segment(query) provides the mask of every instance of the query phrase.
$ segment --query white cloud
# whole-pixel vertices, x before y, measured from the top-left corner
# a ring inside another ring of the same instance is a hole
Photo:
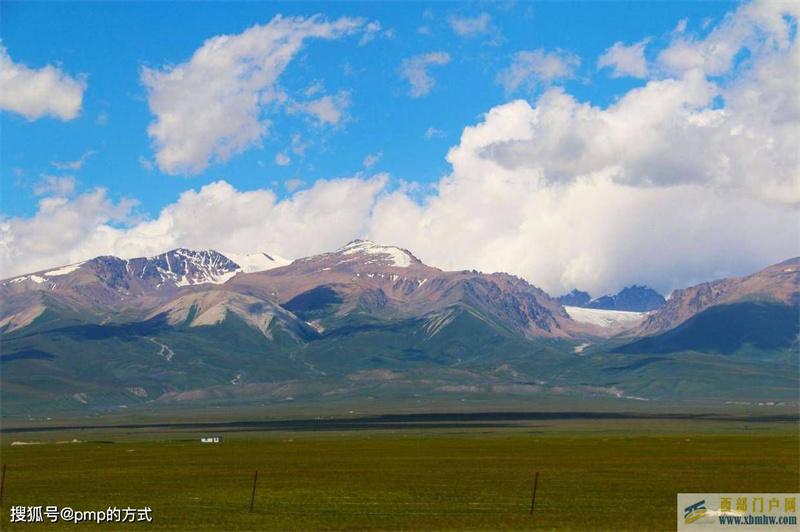
[[[287,166],[291,164],[291,160],[289,156],[287,154],[280,152],[282,153],[277,153],[275,157],[275,163],[279,166]]]
[[[429,73],[430,66],[442,66],[450,63],[450,54],[443,52],[433,52],[416,56],[402,60],[401,68],[401,76],[407,79],[410,85],[410,95],[415,98],[427,95],[435,85],[435,81]]]
[[[279,201],[272,190],[240,191],[222,180],[181,194],[177,201],[165,207],[154,220],[137,221],[130,216],[134,203],[128,201],[112,202],[104,189],[97,189],[70,200],[62,198],[46,198],[40,201],[38,213],[30,218],[0,218],[0,262],[5,266],[1,276],[6,277],[84,260],[103,254],[110,254],[125,258],[150,255],[178,247],[223,249],[235,252],[263,251],[291,258],[335,249],[356,236],[366,234],[372,206],[388,180],[384,174],[370,179],[350,178],[318,181],[312,186]]]
[[[72,199],[49,197],[40,199],[37,212],[32,218],[0,218],[0,262],[3,266],[2,277],[8,277],[27,272],[37,271],[54,266],[78,262],[87,258],[107,253],[113,249],[120,232],[113,226],[125,220],[135,203],[125,200],[115,203],[109,199],[104,189],[96,189]]]
[[[304,93],[306,97],[310,98],[318,93],[324,92],[324,84],[320,81],[316,81],[306,89]]]
[[[309,115],[316,120],[317,125],[328,125],[337,126],[346,116],[346,111],[350,104],[350,94],[345,91],[341,91],[334,96],[327,95],[315,100],[304,102],[296,102],[292,103],[287,107],[287,111],[291,114],[296,114],[300,113]]]
[[[374,208],[370,236],[375,240],[397,244],[413,250],[422,260],[446,269],[476,268],[485,271],[510,271],[556,295],[576,287],[597,295],[615,291],[632,282],[648,284],[664,291],[719,277],[748,273],[800,253],[796,228],[800,217],[800,159],[796,148],[800,141],[797,42],[788,50],[753,62],[725,87],[711,82],[697,69],[678,78],[655,80],[630,91],[607,108],[594,107],[556,88],[546,91],[533,106],[521,100],[491,109],[480,124],[464,129],[460,143],[447,154],[453,172],[438,183],[437,192],[418,203],[402,193],[387,194]]]
[[[383,152],[379,151],[378,153],[373,154],[369,154],[365,157],[363,161],[363,165],[366,169],[370,169],[373,166],[380,161],[383,156]]]
[[[328,21],[319,16],[307,18],[286,18],[277,16],[266,25],[256,25],[237,35],[224,35],[208,39],[186,62],[162,68],[144,68],[141,77],[146,88],[149,107],[155,118],[147,130],[156,147],[156,162],[163,171],[170,174],[197,174],[213,162],[224,161],[260,143],[267,133],[269,121],[261,117],[267,106],[281,103],[286,97],[276,84],[280,75],[309,38],[336,39],[355,32],[365,26],[362,19],[341,18],[334,21]],[[322,121],[326,121],[336,114],[331,101],[318,102],[310,111]]]
[[[374,40],[378,36],[392,40],[395,36],[395,30],[391,28],[387,30],[383,30],[379,21],[374,21],[367,24],[364,28],[364,32],[359,42],[359,46],[363,46]]]
[[[33,195],[40,196],[70,197],[74,194],[76,186],[76,179],[72,176],[56,176],[45,174],[41,174],[40,179],[33,187]]]
[[[462,37],[472,37],[487,33],[490,29],[491,16],[485,12],[475,17],[458,16],[454,15],[449,17],[448,21],[453,32]]]
[[[60,170],[77,170],[81,169],[86,160],[93,155],[97,153],[95,150],[89,150],[76,160],[74,161],[60,163],[60,162],[51,161],[50,164],[56,168]]]
[[[748,49],[751,59],[777,52],[785,53],[792,45],[797,19],[800,14],[800,4],[794,1],[780,0],[763,0],[744,4],[726,15],[722,21],[703,39],[685,35],[685,24],[676,30],[671,44],[658,55],[658,63],[668,74],[679,74],[694,69],[700,69],[708,76],[719,76],[728,72],[733,68],[737,57],[743,49]]]
[[[32,69],[21,63],[15,63],[8,54],[6,47],[0,44],[0,84],[3,88],[0,92],[0,109],[20,114],[31,121],[47,116],[56,117],[63,121],[72,120],[78,116],[82,108],[83,94],[87,87],[84,77],[71,77],[56,66],[48,65],[40,69]]]
[[[429,127],[425,132],[424,135],[425,140],[430,140],[436,138],[442,138],[446,136],[446,133],[443,131],[433,127]]]
[[[571,52],[559,49],[552,52],[547,52],[542,48],[530,51],[520,51],[515,54],[509,67],[498,73],[496,81],[504,87],[507,92],[511,93],[516,91],[521,87],[531,91],[540,85],[548,85],[553,82],[574,77],[574,70],[581,65],[580,57]]]
[[[598,69],[607,68],[612,68],[611,77],[620,77],[629,76],[639,78],[643,78],[647,77],[649,72],[646,59],[644,54],[646,46],[652,41],[648,38],[629,46],[624,45],[622,42],[616,42],[612,47],[608,48],[598,61]]]

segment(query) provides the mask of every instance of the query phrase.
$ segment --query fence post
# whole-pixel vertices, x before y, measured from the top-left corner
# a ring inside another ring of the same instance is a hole
[[[531,507],[530,511],[530,515],[534,515],[535,504],[536,494],[538,483],[539,473],[540,472],[536,471],[535,478],[534,488],[533,490]]]
[[[254,480],[252,494],[251,498],[250,513],[252,513],[254,508],[254,502],[256,491],[257,482],[258,476],[258,472],[257,470],[255,471]]]
[[[0,504],[2,504],[2,501],[4,488],[6,472],[6,463],[2,464],[2,475],[0,478]]]

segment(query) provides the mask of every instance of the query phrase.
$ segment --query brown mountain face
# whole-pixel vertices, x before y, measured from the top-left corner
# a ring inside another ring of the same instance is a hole
[[[746,301],[772,301],[795,306],[800,304],[800,256],[767,268],[748,276],[718,280],[674,291],[664,307],[652,314],[641,324],[638,333],[646,335],[662,332],[673,328],[706,309],[713,306]]]
[[[269,323],[275,323],[293,335],[307,336],[312,326],[316,333],[355,327],[384,325],[423,317],[435,322],[455,309],[463,309],[499,330],[529,339],[591,336],[604,338],[618,331],[572,320],[558,301],[520,278],[504,273],[486,274],[474,271],[444,271],[424,264],[406,249],[357,240],[335,251],[282,263],[264,254],[238,255],[179,249],[152,257],[125,260],[107,255],[77,264],[0,281],[0,327],[6,334],[29,325],[49,308],[55,310],[63,319],[65,310],[74,320],[91,323],[138,322],[166,314],[169,324],[191,317],[191,327],[223,322],[227,315],[236,315],[252,328],[267,334]],[[799,305],[800,258],[796,258],[741,278],[724,279],[676,291],[662,309],[650,314],[632,334],[648,335],[671,329],[709,307],[744,300],[767,300]]]
[[[8,332],[28,324],[44,312],[49,304],[81,314],[86,318],[95,317],[99,322],[124,313],[134,318],[140,313],[157,306],[189,288],[223,283],[242,270],[241,266],[217,251],[195,251],[184,249],[176,249],[159,255],[126,260],[111,256],[102,256],[80,263],[8,279],[0,283],[0,296],[4,304],[0,316],[0,327],[8,326]],[[271,257],[260,254],[240,257],[260,260],[263,267],[270,267]]]
[[[447,272],[425,265],[405,249],[357,240],[333,252],[300,259],[286,266],[245,274],[238,264],[216,251],[197,252],[180,249],[153,257],[125,260],[114,257],[100,257],[78,264],[18,277],[0,283],[0,294],[4,302],[0,323],[7,333],[28,325],[49,307],[65,308],[81,315],[82,319],[99,323],[145,320],[164,313],[172,323],[195,307],[194,325],[220,322],[229,313],[236,314],[252,327],[264,332],[269,322],[275,318],[291,330],[298,330],[307,321],[318,331],[344,326],[375,324],[422,317],[453,307],[465,308],[501,329],[527,338],[568,336],[584,329],[569,318],[561,304],[524,280],[505,273],[484,274],[473,271]]]
[[[225,285],[225,289],[273,300],[290,310],[318,318],[311,322],[320,329],[330,328],[347,319],[359,318],[366,322],[418,317],[456,306],[472,309],[501,327],[529,338],[566,336],[575,328],[562,306],[543,291],[514,276],[502,273],[488,274],[467,271],[447,272],[425,265],[405,249],[380,245],[367,241],[355,241],[334,252],[298,260],[288,266],[264,272],[238,275]]]

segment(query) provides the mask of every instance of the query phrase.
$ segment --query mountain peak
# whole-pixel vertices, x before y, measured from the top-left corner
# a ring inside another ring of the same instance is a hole
[[[591,297],[588,292],[583,291],[576,289],[574,289],[567,294],[558,297],[557,300],[564,306],[583,307],[591,301]]]
[[[640,286],[634,284],[625,288],[615,295],[604,295],[585,304],[584,307],[589,308],[607,310],[616,310],[640,312],[646,312],[658,309],[665,305],[666,299],[659,293],[651,288],[644,285]]]
[[[394,246],[386,246],[378,244],[370,240],[355,239],[339,249],[334,253],[342,255],[365,255],[365,264],[378,263],[382,263],[385,265],[397,267],[408,267],[415,263],[420,263],[419,259],[405,249]]]

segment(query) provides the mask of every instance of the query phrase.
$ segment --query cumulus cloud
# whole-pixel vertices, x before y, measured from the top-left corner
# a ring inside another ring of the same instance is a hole
[[[0,84],[4,88],[0,93],[0,109],[20,114],[31,121],[47,116],[56,117],[63,121],[72,120],[78,116],[82,108],[83,95],[86,88],[84,76],[72,77],[51,64],[39,69],[33,69],[21,63],[16,63],[11,59],[5,46],[0,45]]]
[[[363,19],[340,18],[331,22],[319,16],[307,18],[285,18],[279,15],[266,25],[256,25],[237,35],[224,35],[208,39],[186,62],[161,68],[143,68],[141,79],[147,90],[147,101],[155,118],[147,130],[156,148],[156,163],[162,171],[171,174],[197,174],[213,162],[226,160],[260,143],[268,131],[269,121],[261,116],[267,107],[285,101],[286,97],[277,85],[278,78],[309,38],[336,39],[363,29]],[[332,98],[305,104],[306,109],[321,122],[339,122],[341,110]]]
[[[734,66],[741,51],[747,49],[751,58],[772,54],[776,51],[786,52],[793,45],[797,19],[800,14],[800,4],[790,0],[763,0],[744,4],[726,16],[705,38],[700,39],[692,35],[685,35],[685,23],[674,34],[672,43],[658,55],[658,63],[667,73],[680,74],[693,69],[700,69],[708,76],[720,76],[730,71]]]
[[[0,218],[0,262],[3,268],[2,277],[8,277],[27,272],[36,271],[58,265],[73,263],[108,252],[114,249],[121,232],[113,226],[118,223],[125,221],[136,202],[128,200],[113,203],[106,190],[99,188],[71,199],[56,197],[45,197],[39,201],[37,213],[32,218]]]
[[[453,32],[460,36],[467,37],[472,37],[487,33],[490,29],[491,16],[485,12],[475,17],[458,16],[454,15],[449,17],[448,21]]]
[[[276,154],[275,159],[275,163],[279,166],[287,166],[291,164],[291,160],[290,157],[285,153],[281,152]]]
[[[427,95],[435,85],[435,81],[430,74],[429,69],[434,66],[442,66],[450,63],[450,55],[445,52],[433,52],[416,56],[402,60],[400,72],[402,77],[408,80],[410,87],[409,94],[414,98],[416,98]]]
[[[366,232],[372,206],[386,184],[387,176],[379,175],[369,179],[351,178],[318,181],[312,186],[280,201],[270,189],[239,191],[226,182],[220,181],[181,194],[177,201],[167,206],[153,219],[139,221],[131,215],[135,203],[127,200],[113,202],[104,189],[96,189],[69,200],[65,198],[45,198],[40,201],[38,212],[31,218],[0,218],[0,251],[5,277],[79,261],[103,254],[111,254],[125,258],[155,254],[178,247],[252,253],[262,251],[292,258],[333,249]],[[295,186],[287,182],[287,189]]]
[[[647,77],[649,72],[646,59],[644,54],[646,46],[651,42],[651,39],[645,39],[628,47],[621,42],[617,42],[611,47],[607,49],[598,61],[598,69],[608,68],[612,68],[611,77],[623,77],[627,76],[639,78],[643,78]]]
[[[655,151],[666,149],[661,159],[680,158],[682,145],[663,146],[659,141],[644,148],[645,153],[622,152],[608,159],[584,146],[572,153],[586,165],[556,179],[548,172],[564,170],[561,152],[553,154],[560,162],[547,165],[548,150],[532,152],[524,161],[509,161],[509,154],[497,148],[504,145],[533,144],[555,128],[564,127],[567,135],[579,135],[584,121],[551,106],[565,105],[548,95],[534,107],[521,100],[491,110],[482,124],[465,130],[460,144],[452,149],[448,157],[454,172],[439,183],[438,192],[420,204],[403,194],[391,194],[376,205],[370,235],[378,241],[396,243],[413,250],[421,259],[446,269],[476,268],[485,271],[511,271],[557,295],[577,287],[597,295],[612,292],[631,282],[646,283],[667,293],[674,288],[726,275],[742,274],[799,253],[797,233],[786,229],[797,225],[796,170],[791,158],[776,163],[786,165],[780,172],[790,179],[789,183],[769,176],[771,161],[760,159],[765,171],[758,175],[765,190],[782,187],[787,194],[795,191],[794,203],[787,205],[754,193],[751,187],[759,183],[736,182],[736,166],[753,162],[734,159],[736,145],[718,146],[713,130],[693,138],[714,153],[704,164],[686,169],[700,174],[674,180],[670,174],[644,175],[638,158],[657,159]],[[717,162],[724,155],[731,157],[730,173],[722,178]],[[622,110],[594,110],[613,122]],[[542,117],[553,109],[562,114],[560,123],[547,125],[554,117]],[[601,133],[594,139],[601,143],[620,131]],[[715,124],[719,136],[730,130],[731,125]],[[762,140],[750,139],[746,143],[759,150]],[[652,128],[670,127],[666,116]]]
[[[521,86],[530,91],[541,85],[546,86],[556,81],[574,77],[575,69],[581,65],[581,59],[574,53],[560,49],[549,53],[542,48],[530,51],[520,51],[515,54],[510,65],[497,74],[496,81],[503,86],[508,93],[516,92]]]
[[[447,154],[453,172],[439,182],[436,193],[418,202],[401,193],[388,194],[375,206],[370,236],[379,241],[392,242],[414,250],[421,259],[443,268],[511,271],[557,295],[577,287],[597,295],[615,291],[632,282],[648,284],[668,294],[672,289],[719,277],[748,273],[800,253],[797,228],[800,217],[800,161],[796,147],[800,142],[797,40],[788,47],[777,45],[759,55],[723,84],[711,80],[698,68],[676,77],[654,80],[632,90],[604,109],[581,101],[559,88],[548,89],[533,105],[521,100],[492,108],[479,125],[465,128],[459,144]]]

